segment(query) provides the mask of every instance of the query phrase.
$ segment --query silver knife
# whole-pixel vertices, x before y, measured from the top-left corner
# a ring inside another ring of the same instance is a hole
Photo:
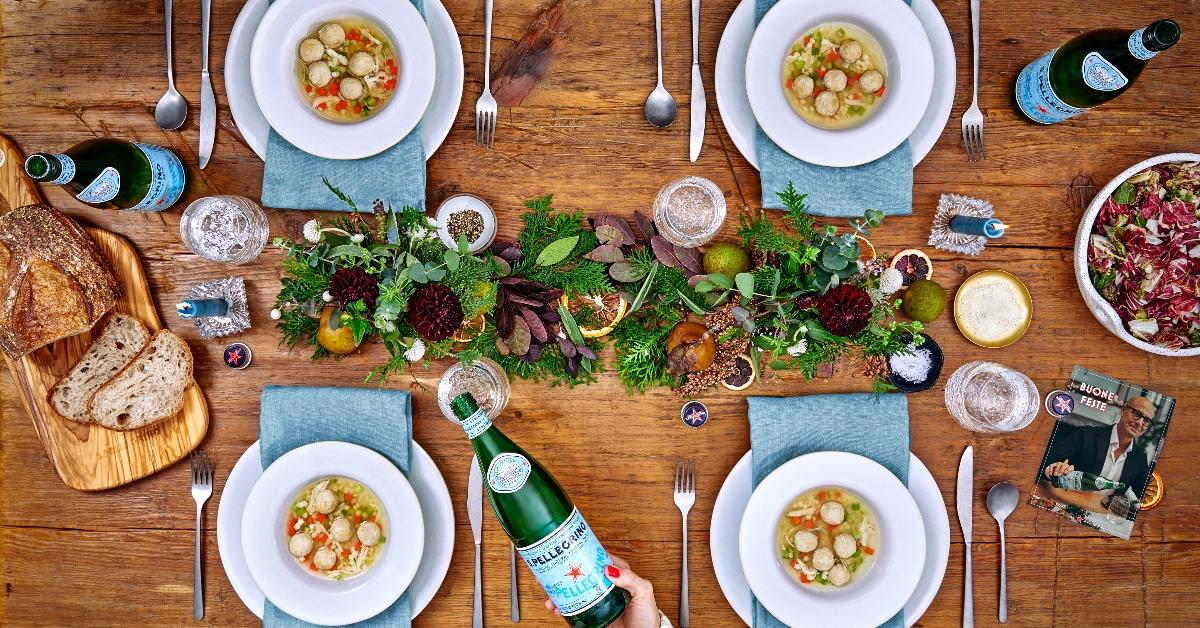
[[[469,475],[467,499],[467,510],[470,523],[475,547],[475,565],[472,628],[483,628],[481,568],[481,546],[483,503],[482,476],[477,457],[473,455]]]
[[[696,162],[700,153],[704,138],[706,107],[705,92],[699,65],[698,48],[700,8],[700,0],[692,0],[692,40],[693,56],[691,84],[690,117],[690,134],[689,157],[691,162]]]
[[[969,445],[963,453],[958,470],[956,506],[959,523],[964,537],[965,551],[963,614],[962,624],[964,628],[974,628],[973,609],[972,572],[972,533],[973,493],[973,448]]]
[[[211,0],[201,0],[202,58],[200,115],[199,168],[204,169],[211,158],[215,137],[216,115],[216,104],[208,67]]]

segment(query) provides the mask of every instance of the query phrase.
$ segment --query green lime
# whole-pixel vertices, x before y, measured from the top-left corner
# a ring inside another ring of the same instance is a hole
[[[750,270],[751,266],[751,259],[744,249],[735,244],[726,242],[719,242],[710,246],[703,258],[703,266],[706,273],[719,273],[731,278],[740,273]]]
[[[931,280],[925,279],[918,279],[909,286],[902,296],[902,304],[901,308],[905,314],[914,320],[924,323],[928,323],[936,319],[946,307],[947,301],[947,294],[943,287]]]

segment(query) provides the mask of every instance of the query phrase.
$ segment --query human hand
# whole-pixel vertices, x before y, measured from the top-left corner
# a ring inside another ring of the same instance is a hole
[[[606,566],[606,574],[610,581],[629,593],[629,600],[624,614],[609,626],[611,628],[658,628],[660,624],[659,610],[656,603],[652,584],[633,572],[626,561],[610,554],[613,565]],[[558,610],[550,599],[546,599],[544,603],[547,609],[559,614]]]
[[[1069,463],[1069,459],[1059,462],[1052,463],[1045,468],[1044,474],[1047,478],[1061,476],[1074,471],[1074,467]]]

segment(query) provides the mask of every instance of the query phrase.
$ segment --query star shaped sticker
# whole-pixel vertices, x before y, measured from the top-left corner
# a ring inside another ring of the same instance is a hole
[[[1073,409],[1072,406],[1072,401],[1070,397],[1066,396],[1059,396],[1054,403],[1055,407],[1060,413],[1067,414],[1071,413]]]
[[[570,565],[570,571],[565,575],[572,577],[572,581],[575,582],[582,576],[581,566]]]

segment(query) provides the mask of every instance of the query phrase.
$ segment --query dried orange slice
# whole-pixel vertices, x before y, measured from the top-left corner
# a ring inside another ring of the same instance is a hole
[[[859,242],[859,261],[867,262],[876,258],[877,254],[876,250],[872,243],[866,238],[858,234],[854,234],[854,238]]]
[[[463,323],[453,336],[453,341],[457,343],[464,343],[472,341],[484,331],[486,323],[485,315],[482,312],[472,320]]]
[[[622,320],[626,313],[629,303],[617,293],[610,293],[602,295],[567,295],[565,292],[561,298],[562,305],[574,316],[585,308],[589,309],[596,319],[603,322],[598,325],[586,325],[579,322],[580,333],[586,338],[594,338],[604,336],[611,332],[613,327]]]
[[[1159,504],[1162,500],[1165,492],[1163,480],[1156,470],[1152,475],[1143,493],[1142,500],[1139,506],[1139,510],[1148,510]]]

